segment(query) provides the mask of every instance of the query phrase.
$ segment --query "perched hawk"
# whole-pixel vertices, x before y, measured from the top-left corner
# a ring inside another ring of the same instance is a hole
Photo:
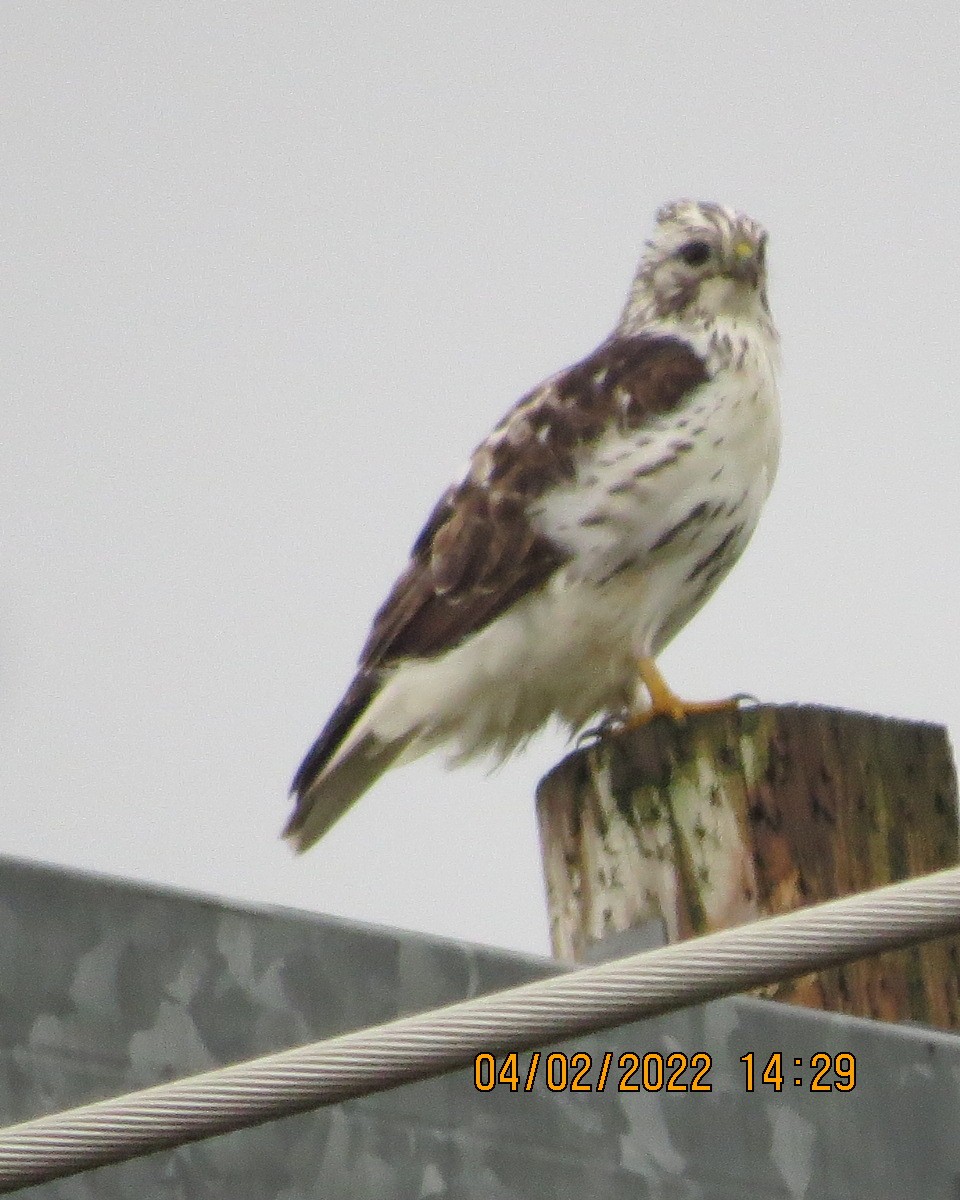
[[[505,757],[555,714],[574,731],[599,714],[667,714],[674,718],[706,707],[677,699],[656,669],[654,658],[709,597],[743,551],[754,529],[777,468],[780,434],[775,377],[778,341],[766,297],[765,231],[749,217],[715,204],[680,201],[661,208],[620,320],[610,337],[582,361],[547,380],[519,401],[473,454],[465,475],[443,495],[414,545],[410,561],[375,618],[354,680],[297,772],[292,787],[296,807],[284,831],[300,851],[315,843],[386,769],[446,743],[457,763],[484,751]]]

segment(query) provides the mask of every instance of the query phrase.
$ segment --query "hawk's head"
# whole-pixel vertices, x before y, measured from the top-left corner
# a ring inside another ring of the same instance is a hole
[[[759,224],[747,216],[715,203],[681,200],[664,205],[658,212],[655,234],[647,244],[620,325],[621,332],[633,332],[650,320],[673,318],[708,323],[723,315],[748,318],[769,315],[766,293],[765,249],[767,234]]]

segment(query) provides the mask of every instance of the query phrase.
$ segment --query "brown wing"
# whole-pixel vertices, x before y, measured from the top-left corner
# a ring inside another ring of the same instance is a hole
[[[336,752],[381,687],[380,669],[405,658],[439,655],[479,631],[526,594],[539,587],[566,561],[566,552],[533,528],[530,509],[545,491],[574,478],[579,452],[608,428],[635,429],[682,404],[692,390],[708,378],[703,361],[682,341],[669,337],[642,335],[631,338],[613,337],[578,364],[550,380],[521,400],[473,455],[468,476],[441,499],[413,547],[410,563],[376,616],[354,680],[301,765],[292,786],[298,802],[286,830],[304,848],[317,838],[400,752],[400,745],[383,748],[367,737],[340,762]]]
[[[431,656],[453,647],[491,621],[525,593],[541,585],[564,560],[563,553],[531,528],[522,497],[513,492],[466,483],[441,500],[419,540],[410,562],[375,619],[360,661],[364,668],[374,668],[405,657]]]
[[[578,450],[612,425],[637,429],[652,417],[676,407],[707,375],[703,361],[684,343],[669,337],[612,338],[586,359],[542,385],[520,401],[475,453],[466,479],[441,499],[413,547],[411,560],[376,617],[361,656],[361,670],[369,671],[407,657],[432,656],[450,649],[491,622],[525,594],[541,586],[566,559],[564,551],[534,529],[529,516],[530,506],[545,490],[574,478]]]

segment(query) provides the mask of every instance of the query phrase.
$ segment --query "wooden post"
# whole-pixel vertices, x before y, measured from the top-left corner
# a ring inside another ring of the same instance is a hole
[[[562,959],[580,960],[593,942],[660,917],[671,942],[916,875],[958,863],[957,783],[946,732],[942,727],[811,706],[759,706],[690,717],[682,726],[661,717],[639,729],[606,735],[594,744],[571,753],[539,783],[537,803],[554,954]],[[949,1028],[960,1028],[960,942],[946,939],[918,948],[884,955],[784,984],[764,994],[806,1005],[891,1020],[910,1019]]]

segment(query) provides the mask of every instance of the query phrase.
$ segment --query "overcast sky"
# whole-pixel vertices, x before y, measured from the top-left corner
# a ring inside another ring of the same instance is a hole
[[[771,299],[782,337],[784,441],[780,476],[751,548],[711,603],[660,660],[678,691],[703,699],[747,690],[769,701],[813,701],[958,726],[958,437],[960,12],[955,3],[546,4],[121,2],[0,6],[0,390],[6,415],[0,455],[0,780],[4,853],[258,902],[275,903],[541,953],[549,949],[532,792],[566,747],[548,734],[494,775],[474,767],[447,774],[437,756],[388,775],[315,850],[297,860],[279,840],[290,776],[349,679],[369,623],[435,499],[478,440],[524,390],[592,349],[614,323],[658,204],[685,194],[740,206],[770,229]]]

